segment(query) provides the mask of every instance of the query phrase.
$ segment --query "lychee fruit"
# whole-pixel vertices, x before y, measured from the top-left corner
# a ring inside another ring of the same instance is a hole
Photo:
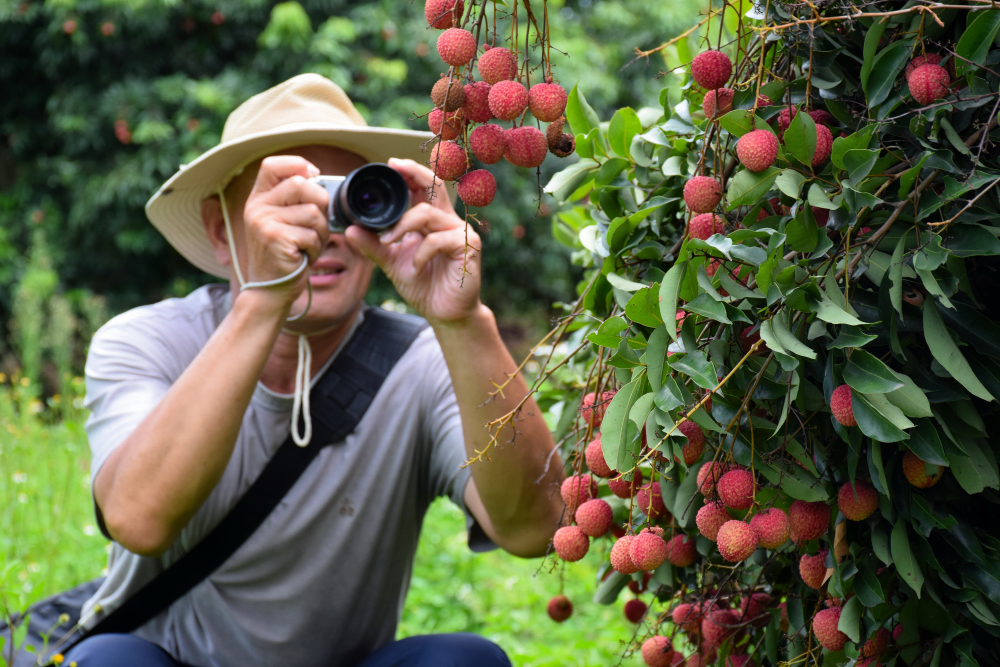
[[[637,470],[633,474],[633,478],[631,482],[623,478],[620,474],[615,477],[610,479],[608,485],[613,494],[619,498],[628,499],[634,496],[642,485],[643,479],[641,471]]]
[[[484,123],[492,119],[493,115],[489,107],[488,98],[489,92],[491,88],[490,84],[483,81],[479,81],[467,84],[463,88],[465,99],[462,110],[466,119],[475,123]]]
[[[466,151],[454,141],[441,141],[431,149],[429,165],[438,177],[446,181],[454,180],[464,173],[468,166],[468,157]]]
[[[751,472],[744,469],[737,469],[727,472],[722,476],[717,485],[717,490],[720,498],[728,508],[740,510],[748,509],[752,505],[755,491],[755,481]]]
[[[824,125],[820,124],[816,124],[817,140],[816,147],[811,164],[814,168],[823,164],[830,156],[832,152],[833,137],[831,131]]]
[[[890,632],[884,627],[880,627],[872,638],[867,640],[861,649],[860,653],[862,657],[872,658],[880,656],[887,650],[890,638]]]
[[[437,41],[437,51],[444,62],[455,67],[461,67],[469,63],[475,55],[477,46],[475,37],[469,31],[459,28],[453,27],[445,30],[439,37]]]
[[[455,23],[455,13],[460,18],[464,9],[464,0],[458,0],[458,7],[457,12],[454,11],[455,5],[455,0],[427,0],[425,7],[425,16],[429,26],[439,29],[444,29],[451,28]]]
[[[477,126],[470,134],[468,142],[473,154],[477,159],[486,164],[494,164],[500,161],[507,149],[507,141],[504,128],[492,123]]]
[[[719,479],[729,470],[729,466],[722,462],[715,461],[707,464],[701,467],[698,472],[696,481],[699,489],[703,495],[707,496],[711,495]]]
[[[607,463],[603,453],[600,433],[597,433],[596,437],[587,447],[585,451],[585,457],[587,465],[593,475],[603,478],[609,478],[614,472]]]
[[[759,128],[744,135],[737,141],[737,155],[742,165],[751,171],[758,172],[763,171],[774,164],[779,150],[779,143],[777,138],[772,132]]]
[[[873,514],[878,507],[878,495],[874,488],[867,482],[863,480],[857,480],[853,485],[849,482],[844,484],[838,492],[838,504],[845,517],[852,521],[863,521]]]
[[[797,107],[784,107],[779,113],[777,121],[779,132],[783,133],[787,130],[798,111]]]
[[[623,574],[631,574],[640,570],[633,562],[630,553],[630,546],[635,536],[625,535],[617,540],[612,547],[610,554],[610,561],[613,569]]]
[[[572,615],[573,609],[573,605],[567,596],[563,595],[557,595],[550,600],[547,606],[547,612],[551,619],[557,623],[561,623],[568,619]]]
[[[820,610],[814,617],[812,623],[812,629],[819,643],[826,649],[830,651],[837,651],[842,649],[848,638],[846,634],[838,630],[838,625],[842,610],[838,607]]]
[[[904,474],[909,483],[915,487],[923,489],[932,487],[939,481],[942,476],[944,471],[944,466],[936,465],[937,471],[928,476],[927,472],[928,464],[911,452],[907,451],[903,458],[902,465]]]
[[[650,483],[639,488],[635,496],[635,503],[638,508],[652,520],[658,518],[667,514],[667,510],[662,497],[659,483],[650,481]]]
[[[835,418],[841,425],[851,427],[858,425],[853,412],[852,399],[852,391],[849,385],[843,384],[834,389],[831,395],[830,408]]]
[[[585,534],[591,537],[599,537],[607,533],[613,523],[613,511],[611,507],[606,501],[596,498],[584,502],[577,510],[575,516],[576,523]]]
[[[790,532],[790,521],[788,515],[779,508],[768,508],[762,510],[751,518],[750,526],[756,535],[759,545],[767,549],[776,549],[787,543]]]
[[[726,609],[716,609],[704,615],[701,622],[701,632],[704,644],[710,647],[717,647],[729,636],[734,633],[741,620],[733,611]]]
[[[561,117],[550,123],[546,129],[546,139],[550,152],[559,157],[566,157],[572,154],[575,150],[575,138],[572,134],[563,132],[565,118]]]
[[[633,623],[640,623],[647,610],[647,605],[639,599],[633,599],[626,602],[623,608],[623,612],[627,620]]]
[[[924,65],[932,64],[933,65],[939,65],[943,58],[940,54],[934,53],[927,53],[924,55],[918,56],[912,59],[906,66],[904,73],[906,79],[908,79],[915,69]]]
[[[756,625],[761,626],[766,624],[770,620],[770,616],[766,613],[773,603],[772,597],[766,593],[757,592],[743,598],[741,605],[741,614],[743,622],[750,622]]]
[[[687,181],[683,189],[683,196],[688,208],[694,212],[703,214],[712,212],[721,201],[723,189],[718,180],[708,176],[696,176]]]
[[[686,632],[696,634],[700,631],[700,611],[697,606],[689,603],[682,603],[675,606],[671,612],[671,618],[674,624]]]
[[[810,502],[795,500],[790,507],[788,513],[791,526],[791,536],[799,542],[806,542],[817,538],[827,532],[831,515],[828,506],[823,501]]]
[[[830,213],[829,209],[811,206],[811,211],[816,222],[817,228],[822,228],[826,226],[828,222]]]
[[[630,544],[630,556],[634,565],[643,571],[652,571],[659,567],[666,559],[667,553],[667,547],[663,538],[653,532],[641,532],[633,538]]]
[[[430,113],[428,117],[428,125],[431,132],[436,135],[440,136],[442,140],[452,140],[458,137],[465,126],[465,122],[462,110],[460,109],[447,115],[447,120],[445,120],[445,112],[439,108],[435,108]]]
[[[516,76],[517,70],[516,58],[507,48],[493,47],[484,52],[477,61],[477,66],[482,79],[491,85],[494,85],[501,81],[512,79]]]
[[[578,526],[566,526],[557,530],[553,537],[553,546],[556,552],[562,560],[569,562],[573,562],[581,560],[586,554],[589,548],[589,539]]]
[[[484,207],[490,204],[495,197],[497,186],[495,178],[490,172],[484,169],[478,169],[467,173],[457,179],[457,194],[468,207]]]
[[[741,562],[754,553],[758,545],[755,533],[745,522],[737,520],[730,520],[721,526],[717,535],[717,546],[721,555],[729,562]]]
[[[602,393],[601,399],[597,399],[595,392],[587,393],[583,398],[580,405],[580,412],[585,422],[592,422],[594,430],[599,429],[602,423],[604,415],[609,404],[616,392],[607,391]]]
[[[713,120],[726,114],[732,110],[732,104],[734,96],[734,91],[729,88],[720,88],[715,90],[709,90],[703,99],[702,106],[703,113],[708,120]]]
[[[725,218],[713,213],[703,213],[692,218],[689,224],[689,237],[705,240],[717,233],[724,233]]]
[[[666,543],[666,559],[673,565],[677,567],[688,567],[694,563],[697,557],[695,541],[693,537],[683,534],[677,534]]]
[[[648,639],[642,644],[641,651],[642,656],[645,663],[648,667],[671,667],[673,660],[673,650],[671,640],[665,636],[656,635]]]
[[[678,429],[688,437],[688,443],[682,447],[682,454],[685,465],[690,466],[700,460],[705,448],[705,440],[704,435],[700,427],[692,422],[688,421],[682,423]]]
[[[704,537],[712,541],[717,541],[717,536],[722,525],[733,519],[723,503],[719,502],[710,502],[701,507],[696,515],[696,524],[699,530]]]
[[[913,69],[908,78],[908,85],[910,93],[916,102],[922,105],[927,105],[935,100],[947,97],[950,91],[951,77],[943,67],[935,64],[925,64]]]
[[[492,85],[488,97],[490,109],[494,116],[500,120],[509,121],[513,120],[524,112],[528,103],[528,91],[518,81],[505,80]]]
[[[431,98],[434,105],[449,112],[458,110],[463,104],[465,100],[464,90],[462,84],[457,79],[450,79],[447,77],[441,77],[434,85],[431,92]]]
[[[726,54],[716,50],[708,50],[696,55],[691,64],[691,74],[697,84],[707,90],[722,88],[732,75],[732,64],[730,59]]]
[[[766,95],[758,93],[756,100],[757,107],[763,107],[772,106],[773,102],[770,97]]]
[[[535,168],[542,164],[547,154],[547,143],[544,135],[537,127],[525,125],[520,127],[509,129],[505,131],[507,147],[505,158],[514,165],[527,168]]]
[[[815,555],[801,555],[799,566],[799,571],[804,583],[809,587],[817,590],[821,589],[826,575],[827,567],[825,562],[828,550],[824,549]]]
[[[590,475],[574,475],[566,478],[563,482],[560,489],[561,495],[567,507],[574,508],[578,508],[585,502],[597,497],[598,493],[597,484]]]
[[[895,625],[892,631],[892,638],[894,642],[898,643],[901,636],[903,632],[903,626],[900,622],[899,624]]]
[[[830,112],[820,109],[807,111],[808,114],[817,125],[823,125],[828,126],[836,124],[836,120]]]
[[[529,109],[534,117],[543,122],[552,122],[562,116],[566,107],[568,96],[567,91],[561,86],[554,83],[540,83],[532,86],[529,91],[528,102]]]

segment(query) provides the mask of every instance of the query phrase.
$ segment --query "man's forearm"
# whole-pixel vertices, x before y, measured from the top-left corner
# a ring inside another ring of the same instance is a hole
[[[274,305],[272,295],[248,291],[235,300],[233,308],[202,350],[167,392],[163,399],[104,463],[94,483],[95,496],[111,535],[126,548],[144,555],[157,555],[169,547],[221,478],[230,458],[246,408],[286,315]]]
[[[556,486],[562,476],[562,465],[546,423],[534,400],[528,399],[513,424],[505,427],[497,437],[497,444],[489,449],[489,459],[472,464],[472,473],[479,496],[490,518],[496,542],[507,550],[519,555],[537,555],[543,552],[559,520],[563,505]],[[527,393],[527,386],[520,375],[509,382],[502,393],[487,401],[488,395],[496,389],[490,382],[503,383],[517,366],[500,337],[492,311],[481,305],[467,321],[434,327],[448,366],[461,414],[467,452],[473,457],[475,450],[483,450],[491,439],[483,424],[511,412]]]

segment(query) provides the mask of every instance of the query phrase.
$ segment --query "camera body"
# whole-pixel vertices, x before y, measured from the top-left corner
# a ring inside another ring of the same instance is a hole
[[[331,233],[343,233],[349,225],[354,224],[376,232],[389,228],[397,222],[409,207],[410,195],[406,182],[398,172],[384,163],[369,163],[343,176],[332,176],[322,175],[309,179],[325,188],[329,194],[328,223]]]

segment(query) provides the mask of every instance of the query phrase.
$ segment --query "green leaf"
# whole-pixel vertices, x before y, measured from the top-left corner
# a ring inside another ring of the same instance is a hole
[[[607,578],[600,582],[595,591],[593,600],[594,604],[609,605],[613,603],[617,600],[622,589],[626,587],[631,578],[619,572],[612,570],[610,574]]]
[[[811,252],[815,250],[819,236],[819,230],[811,214],[807,213],[808,208],[803,206],[792,220],[788,222],[785,228],[787,246],[792,250],[798,252]]]
[[[831,210],[837,210],[839,207],[831,202],[827,194],[818,183],[811,183],[808,194],[808,201],[811,206]]]
[[[595,128],[599,128],[600,122],[598,117],[586,100],[583,94],[579,89],[579,84],[576,84],[568,96],[566,112],[566,118],[572,130],[572,134],[586,134]]]
[[[687,267],[687,261],[674,264],[665,274],[660,286],[659,299],[660,315],[664,323],[674,323],[676,319],[678,296],[682,278]],[[672,340],[677,339],[676,327],[670,325],[665,329]]]
[[[885,602],[885,595],[882,589],[880,582],[874,572],[864,563],[858,563],[858,572],[854,580],[854,590],[861,603],[866,607],[872,607]]]
[[[889,539],[882,525],[877,525],[872,531],[872,543],[873,551],[879,559],[885,565],[892,565],[892,559],[890,551]]]
[[[599,346],[617,349],[622,340],[620,334],[628,328],[628,325],[623,318],[619,316],[615,316],[602,323],[596,332],[593,332],[587,336],[588,340]]]
[[[785,194],[795,199],[799,199],[802,184],[806,181],[806,177],[796,170],[790,169],[784,169],[775,180],[775,186]]]
[[[603,187],[609,184],[623,171],[630,166],[630,162],[623,158],[611,158],[605,161],[600,167],[594,179],[595,187]]]
[[[632,423],[628,418],[630,411],[640,397],[646,394],[649,385],[644,374],[622,387],[615,395],[608,406],[601,427],[601,435],[602,449],[607,463],[614,470],[628,470],[634,465],[633,452],[639,444],[632,441],[631,434],[639,435],[633,423],[631,430],[628,426]]]
[[[718,382],[718,378],[714,364],[708,358],[704,351],[697,349],[682,355],[675,355],[668,362],[672,368],[690,377],[700,387],[707,389],[713,389]]]
[[[994,255],[1000,254],[1000,241],[986,227],[976,224],[954,224],[947,228],[950,236],[945,245],[952,254],[959,257]]]
[[[647,286],[642,283],[632,281],[613,273],[608,273],[606,277],[609,283],[616,288],[626,292],[635,292]]]
[[[891,17],[886,17],[874,23],[868,30],[865,39],[863,50],[863,63],[860,74],[860,78],[863,89],[867,92],[870,75],[878,50],[879,43]]]
[[[961,353],[944,324],[938,311],[934,299],[930,299],[923,305],[923,323],[924,335],[933,356],[965,389],[983,400],[990,401],[994,399],[975,375],[966,359]]]
[[[719,119],[720,125],[728,132],[735,137],[739,138],[755,129],[764,129],[773,133],[773,129],[761,118],[758,117],[749,110],[741,110],[737,109],[729,112]]]
[[[851,355],[843,371],[844,381],[853,389],[864,394],[890,392],[904,387],[904,383],[900,381],[899,377],[880,360],[864,350],[855,350]]]
[[[885,398],[903,412],[906,416],[915,418],[932,416],[929,402],[923,390],[913,382],[910,377],[897,374],[897,376],[905,382],[903,387],[885,394]]]
[[[654,328],[663,323],[659,316],[658,309],[654,311],[650,308],[649,299],[649,294],[653,288],[647,287],[643,287],[635,293],[625,306],[625,315],[631,320],[647,327]],[[657,290],[659,286],[654,286]]]
[[[869,437],[880,442],[899,442],[908,438],[907,434],[899,428],[889,419],[882,415],[880,411],[874,407],[864,395],[857,392],[852,392],[852,405],[855,418],[861,431]]]
[[[866,324],[844,310],[832,301],[825,293],[821,293],[819,299],[814,298],[809,300],[809,305],[814,311],[819,319],[831,324],[846,324],[856,326]]]
[[[748,169],[741,170],[730,180],[727,195],[727,211],[742,205],[751,205],[761,200],[766,193],[771,190],[780,171],[778,168],[772,166],[761,172],[753,172]]]
[[[901,578],[912,588],[919,599],[924,578],[918,563],[914,557],[909,544],[906,527],[906,521],[898,520],[892,530],[890,541],[892,559]]]
[[[666,330],[666,325],[660,325],[653,331],[648,340],[645,355],[645,359],[647,367],[647,378],[653,392],[658,392],[661,388],[666,357],[670,340]]]
[[[910,439],[907,443],[908,448],[916,455],[927,463],[946,466],[950,465],[938,432],[930,419],[919,419],[915,422],[915,426],[910,432]]]
[[[906,417],[901,410],[885,398],[885,394],[879,393],[864,394],[865,400],[876,410],[891,423],[899,429],[908,429],[914,426],[913,422]]]
[[[636,400],[629,412],[629,419],[636,426],[637,432],[644,428],[648,415],[652,411],[654,403],[654,393],[648,392]]]
[[[983,65],[1000,26],[1000,11],[995,9],[971,15],[970,23],[958,42],[956,52],[960,57],[954,60],[956,74],[961,77],[976,65]]]
[[[700,294],[699,296],[684,305],[684,310],[728,325],[732,323],[727,316],[726,310],[724,304],[715,300],[709,294]]]
[[[793,118],[784,133],[784,142],[786,150],[802,163],[810,166],[816,149],[817,133],[815,123],[811,117],[800,110]]]
[[[903,313],[902,306],[902,291],[903,283],[902,279],[903,267],[903,255],[905,248],[905,242],[909,229],[900,236],[890,261],[890,265],[888,271],[888,276],[891,283],[890,295],[891,303],[898,314],[902,317]]]
[[[891,91],[899,74],[909,59],[911,53],[912,39],[902,39],[892,43],[875,56],[865,91],[867,96],[869,107],[874,107],[884,101]]]
[[[842,608],[841,614],[838,623],[838,629],[849,637],[854,643],[859,643],[861,638],[861,633],[860,622],[863,611],[863,607],[860,599],[856,596],[847,601]]]
[[[631,159],[630,148],[633,137],[642,132],[642,123],[634,110],[628,107],[617,110],[610,122],[608,130],[608,138],[609,146],[613,152],[624,158]]]
[[[831,349],[859,348],[876,339],[878,336],[866,334],[856,327],[846,326],[841,327],[837,337],[831,342],[826,345]]]
[[[809,359],[816,359],[816,352],[807,345],[801,341],[790,331],[788,323],[786,321],[789,312],[785,309],[784,316],[780,313],[769,320],[773,333],[783,349],[793,356],[803,357]]]
[[[849,177],[853,183],[858,184],[868,176],[878,159],[878,151],[867,149],[853,149],[844,153],[843,158],[843,162],[849,173]]]

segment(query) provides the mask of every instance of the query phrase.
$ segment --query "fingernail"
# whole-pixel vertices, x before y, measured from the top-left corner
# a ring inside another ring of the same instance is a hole
[[[314,165],[310,165],[308,169],[310,176],[317,176],[320,174],[320,170],[316,167]]]

